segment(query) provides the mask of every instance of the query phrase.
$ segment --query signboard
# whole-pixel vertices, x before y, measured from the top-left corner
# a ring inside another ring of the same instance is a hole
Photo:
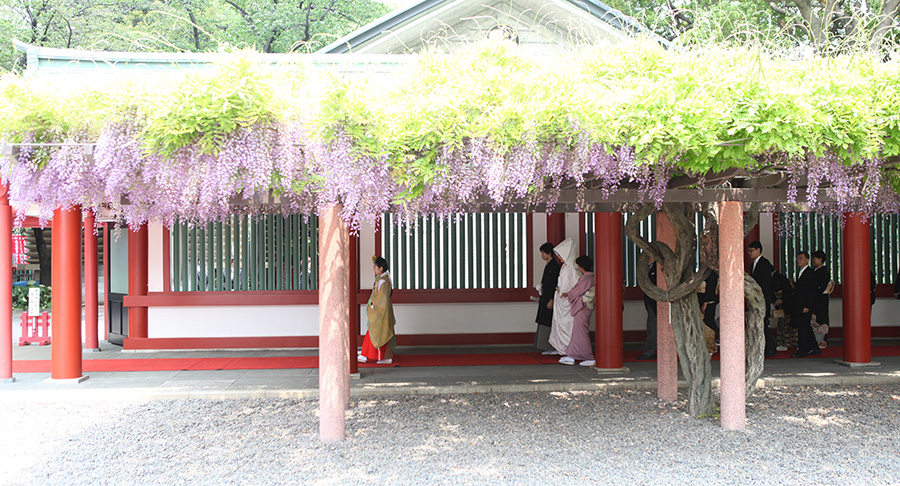
[[[29,316],[37,316],[41,314],[40,309],[40,293],[41,289],[38,287],[29,288],[28,301],[28,308],[27,312]]]

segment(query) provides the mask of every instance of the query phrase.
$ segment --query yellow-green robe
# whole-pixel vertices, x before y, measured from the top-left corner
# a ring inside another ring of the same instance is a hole
[[[394,328],[395,324],[395,318],[391,300],[392,286],[388,273],[386,272],[377,277],[374,283],[372,293],[368,301],[366,308],[369,336],[373,346],[379,348],[390,342],[393,348],[395,340]]]

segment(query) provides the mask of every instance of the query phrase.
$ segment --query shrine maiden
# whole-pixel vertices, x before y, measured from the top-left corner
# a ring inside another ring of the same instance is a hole
[[[376,277],[371,294],[366,307],[368,327],[361,351],[358,356],[358,361],[362,363],[374,360],[379,364],[392,364],[392,361],[396,339],[394,331],[395,319],[391,300],[392,288],[387,261],[381,257],[373,257],[373,269]]]

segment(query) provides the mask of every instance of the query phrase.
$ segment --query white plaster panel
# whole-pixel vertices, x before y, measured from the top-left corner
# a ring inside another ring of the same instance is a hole
[[[541,245],[547,241],[547,218],[546,213],[536,213],[532,215],[533,227],[533,244],[531,264],[533,269],[533,279],[532,286],[537,286],[541,281],[545,264],[541,258],[539,249]]]
[[[774,248],[774,220],[773,213],[761,212],[759,215],[760,241],[763,247],[763,255],[771,262],[776,262],[774,256],[776,252],[776,248]]]
[[[565,218],[565,233],[567,238],[571,238],[576,248],[579,248],[579,256],[585,252],[579,247],[580,243],[579,220],[581,213],[566,213]]]
[[[515,332],[525,332],[534,331],[536,308],[536,302],[522,302],[520,303],[476,303],[454,304],[395,304],[394,309],[397,322],[395,330],[399,334],[447,334],[454,333],[465,334]],[[365,312],[361,312],[362,330],[366,329]]]
[[[149,321],[148,338],[188,337],[235,337],[258,336],[311,336],[318,335],[318,305],[298,305],[296,306],[233,306],[211,307],[178,306],[170,307],[150,307],[148,315]]]
[[[376,247],[376,236],[375,229],[367,224],[363,224],[360,229],[359,240],[359,277],[358,288],[371,288],[372,284],[371,257],[375,255]],[[394,262],[388,262],[390,266]]]
[[[149,337],[231,337],[254,336],[318,336],[318,305],[302,306],[243,306],[213,307],[157,307],[149,309]],[[442,334],[517,333],[534,331],[534,320],[537,304],[533,302],[515,303],[417,304],[394,304],[398,334]],[[884,298],[877,301],[873,309],[873,327],[900,326],[900,300]],[[642,301],[625,301],[623,315],[623,331],[645,331],[646,313]],[[841,327],[842,321],[840,299],[832,299],[830,310],[832,326]],[[363,335],[367,327],[364,304],[360,309],[360,328]]]
[[[163,288],[164,275],[169,269],[163,263],[163,246],[169,242],[164,240],[163,224],[157,222],[148,223],[148,290],[151,292],[158,292],[168,290]]]

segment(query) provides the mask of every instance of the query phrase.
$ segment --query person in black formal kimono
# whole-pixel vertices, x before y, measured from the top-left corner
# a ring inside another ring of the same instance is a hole
[[[810,323],[816,295],[816,283],[813,274],[814,270],[809,265],[809,253],[800,251],[796,259],[799,270],[794,289],[794,301],[791,322],[798,331],[798,350],[791,357],[804,357],[814,355],[820,355],[821,351],[818,346]]]
[[[828,267],[825,264],[827,257],[823,251],[818,250],[811,253],[811,265],[814,269],[814,275],[816,284],[816,298],[812,312],[819,327],[818,333],[823,337],[818,340],[818,345],[824,349],[827,341],[828,326],[830,325],[829,312],[829,306],[830,294],[833,285]]]
[[[703,321],[707,329],[705,333],[707,349],[711,355],[718,351],[719,327],[715,318],[717,305],[719,301],[718,288],[718,273],[711,270],[709,276],[698,287],[697,294]]]
[[[547,355],[555,355],[559,354],[549,342],[553,315],[553,300],[557,286],[560,270],[560,266],[553,256],[553,245],[548,242],[540,246],[541,257],[546,263],[541,282],[537,288],[540,296],[536,318],[537,327],[534,347]]]
[[[751,276],[761,287],[765,301],[764,333],[765,337],[765,357],[773,357],[776,353],[776,346],[774,337],[769,326],[772,313],[771,309],[774,302],[774,294],[772,280],[772,275],[774,272],[774,268],[770,261],[762,255],[762,244],[758,241],[754,241],[749,244],[748,252],[753,261],[751,268]]]

